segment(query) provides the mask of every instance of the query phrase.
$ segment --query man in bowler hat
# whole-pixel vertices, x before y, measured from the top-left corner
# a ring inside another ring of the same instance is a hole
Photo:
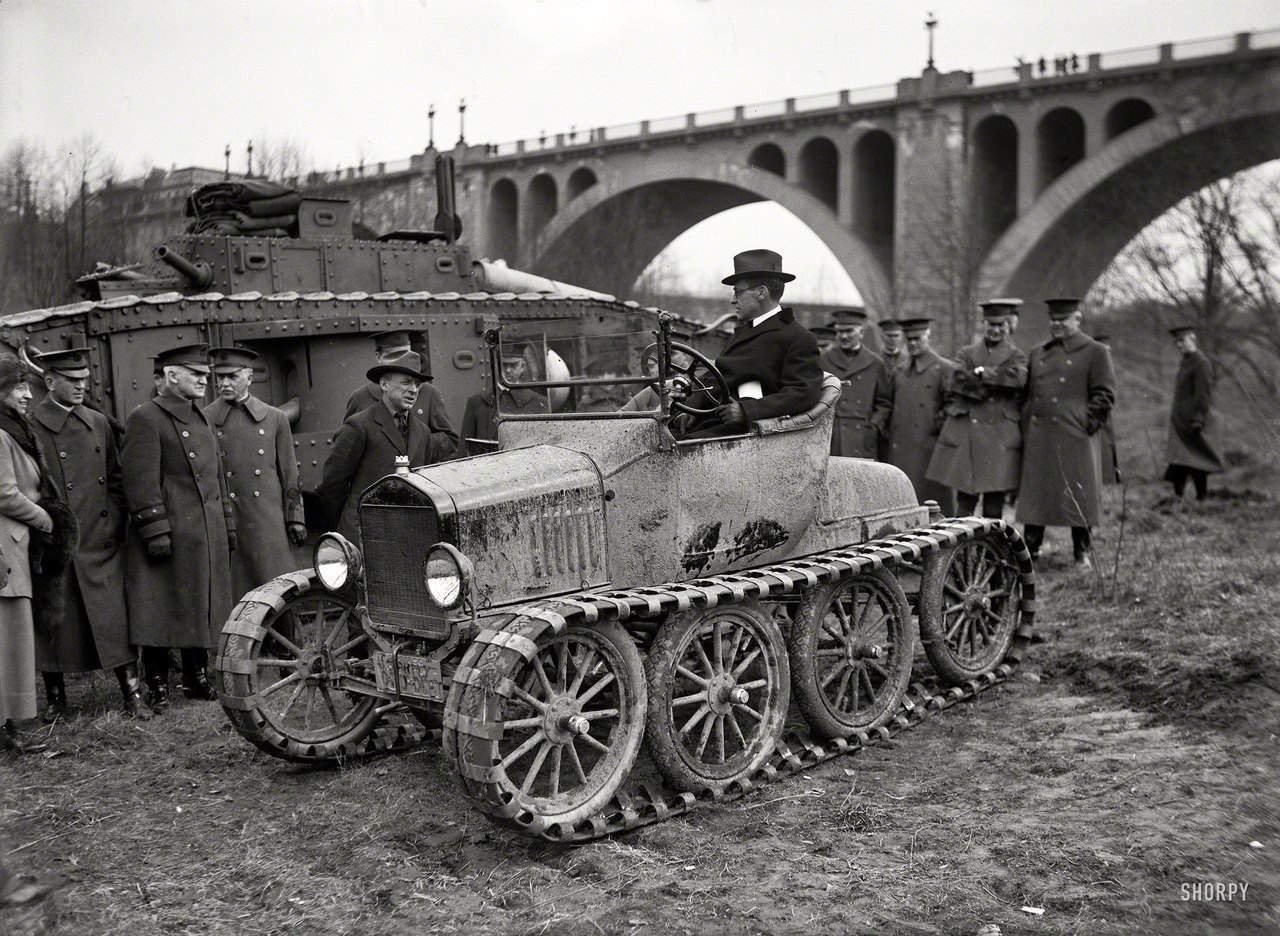
[[[210,351],[218,398],[203,409],[219,443],[240,545],[231,556],[232,592],[236,599],[280,574],[296,569],[290,546],[302,546],[307,534],[292,435],[286,414],[251,394],[257,353],[239,347],[220,347]]]
[[[738,253],[734,258],[734,272],[721,281],[733,289],[731,304],[740,323],[715,362],[730,388],[732,399],[719,402],[713,415],[697,420],[686,438],[706,438],[746,431],[751,421],[800,414],[816,404],[821,391],[822,375],[817,342],[812,333],[795,319],[793,312],[779,305],[785,284],[796,277],[783,271],[780,254],[765,248]],[[712,403],[703,390],[689,399],[690,404],[704,409]]]
[[[359,540],[357,510],[361,493],[373,482],[394,472],[396,457],[406,455],[412,468],[440,461],[454,451],[452,441],[442,433],[433,433],[428,425],[414,413],[420,389],[428,378],[416,353],[410,351],[390,363],[377,365],[367,372],[367,379],[378,384],[382,396],[377,404],[348,418],[336,435],[324,465],[317,493],[328,515],[338,519],[337,531],[356,544]]]
[[[200,407],[210,374],[207,344],[172,347],[156,357],[161,371],[159,394],[128,414],[120,459],[125,494],[130,512],[131,528],[126,549],[126,591],[131,639],[141,647],[152,709],[158,713],[169,707],[169,648],[181,649],[184,693],[190,698],[210,700],[217,697],[206,675],[207,650],[215,645],[233,604],[229,558],[237,544],[235,522],[216,438]]]
[[[36,660],[44,680],[48,705],[45,715],[47,722],[66,712],[65,674],[112,669],[118,678],[127,716],[149,720],[153,715],[143,698],[137,663],[137,648],[130,643],[124,588],[125,564],[126,505],[115,437],[106,416],[84,404],[90,372],[89,349],[81,348],[44,353],[38,359],[47,393],[33,413],[33,427],[45,452],[55,488],[62,492],[79,525],[74,558],[67,573],[58,580],[57,616],[36,631]]]
[[[420,371],[427,375],[420,389],[414,407],[414,415],[427,424],[437,441],[437,461],[443,460],[454,454],[460,447],[460,436],[452,427],[442,395],[432,385],[428,366],[422,366]],[[416,354],[422,364],[426,361],[424,344],[421,352],[413,350],[413,337],[408,330],[393,330],[373,335],[376,364],[381,365],[395,362],[407,354]],[[351,395],[344,410],[344,421],[359,412],[369,409],[382,400],[382,391],[377,383],[369,382]]]

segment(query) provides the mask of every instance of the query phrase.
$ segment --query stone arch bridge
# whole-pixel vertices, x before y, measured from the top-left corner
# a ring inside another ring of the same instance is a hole
[[[1086,56],[1053,75],[1031,63],[991,72],[929,70],[891,86],[571,133],[495,146],[459,144],[456,151],[460,205],[476,255],[506,258],[512,266],[625,296],[649,262],[678,235],[706,218],[738,205],[770,199],[788,209],[825,241],[877,315],[927,313],[950,323],[951,343],[967,334],[973,300],[994,295],[1045,296],[1084,293],[1133,235],[1182,198],[1225,175],[1280,157],[1280,30]],[[421,172],[431,165],[430,149],[407,174],[352,172],[312,180],[334,193],[354,196],[367,225],[379,231],[431,216]]]

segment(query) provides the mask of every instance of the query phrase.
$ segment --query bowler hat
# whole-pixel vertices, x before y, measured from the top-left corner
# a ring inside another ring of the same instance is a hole
[[[181,365],[197,372],[206,374],[210,373],[209,354],[209,345],[201,343],[175,347],[161,352],[156,355],[155,362],[158,369],[168,366]]]
[[[236,347],[218,347],[210,350],[210,357],[212,361],[214,373],[221,374],[232,373],[243,368],[252,368],[259,355],[248,349]]]
[[[1065,298],[1044,299],[1050,319],[1064,319],[1079,309],[1082,300],[1080,298],[1069,297]]]
[[[745,278],[756,277],[776,280],[785,283],[795,279],[794,275],[783,272],[781,268],[782,262],[780,254],[767,249],[755,249],[739,253],[734,256],[734,273],[721,280],[724,285],[732,285]]]
[[[376,383],[384,376],[392,374],[405,374],[423,382],[430,380],[430,375],[421,370],[421,357],[415,352],[409,352],[391,362],[377,365],[367,371],[366,375],[368,380]]]
[[[75,348],[63,350],[52,351],[39,355],[37,362],[39,366],[47,371],[52,371],[71,379],[87,378],[90,374],[89,352],[87,348]]]
[[[905,334],[919,334],[930,327],[933,317],[923,316],[899,320],[899,323]]]

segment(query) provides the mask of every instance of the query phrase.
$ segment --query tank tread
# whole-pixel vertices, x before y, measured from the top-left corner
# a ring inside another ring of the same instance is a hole
[[[1035,582],[1031,557],[1017,530],[1000,520],[971,517],[948,520],[920,529],[771,566],[679,583],[550,599],[516,609],[514,620],[535,622],[525,635],[526,658],[536,652],[536,641],[546,630],[559,635],[572,623],[589,623],[612,619],[624,625],[629,619],[777,596],[878,569],[918,564],[930,554],[985,535],[1003,535],[1009,542],[1021,575],[1020,619],[1009,651],[997,666],[962,685],[946,688],[934,677],[911,685],[898,713],[888,725],[871,732],[858,732],[848,738],[818,743],[802,730],[785,733],[771,759],[750,778],[722,790],[680,791],[652,783],[635,783],[619,792],[604,809],[568,828],[527,813],[513,813],[510,804],[474,800],[496,820],[524,833],[560,843],[581,843],[645,826],[689,812],[705,804],[735,800],[761,786],[812,768],[833,758],[880,744],[924,721],[929,715],[970,699],[1011,676],[1019,662],[1018,652],[1030,641],[1035,610]],[[466,762],[459,736],[479,737],[492,726],[446,719],[442,742],[466,790],[468,777],[482,779],[484,767]],[[482,631],[468,651],[455,676],[455,683],[482,683],[485,676],[472,668],[486,647],[508,644],[502,631]],[[509,695],[513,689],[505,681],[487,688],[497,695]]]

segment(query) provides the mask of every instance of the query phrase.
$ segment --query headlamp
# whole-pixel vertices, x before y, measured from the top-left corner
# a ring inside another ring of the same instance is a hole
[[[425,584],[429,600],[444,611],[460,606],[469,591],[474,567],[468,558],[449,543],[438,543],[428,551],[424,565]]]
[[[359,578],[362,572],[362,560],[359,550],[347,540],[339,534],[330,532],[322,535],[316,544],[313,555],[313,564],[317,577],[323,586],[334,593],[340,591]]]

